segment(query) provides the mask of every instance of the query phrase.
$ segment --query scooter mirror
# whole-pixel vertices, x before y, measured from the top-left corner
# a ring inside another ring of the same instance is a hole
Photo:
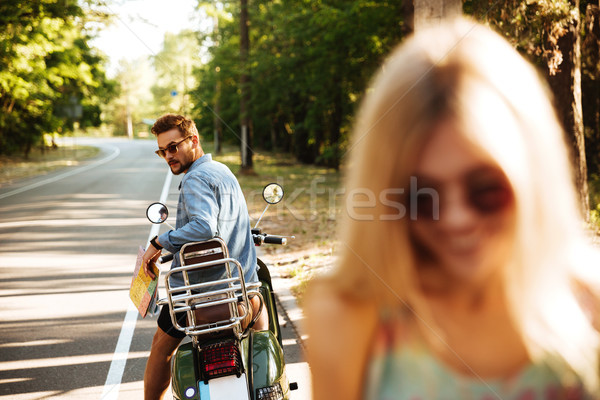
[[[146,214],[147,218],[154,224],[159,224],[163,223],[167,220],[168,216],[168,210],[165,204],[159,202],[155,202],[150,205],[147,209]]]
[[[270,183],[264,187],[263,192],[263,197],[266,202],[270,204],[275,204],[279,203],[282,199],[284,195],[284,191],[281,185],[274,183]]]

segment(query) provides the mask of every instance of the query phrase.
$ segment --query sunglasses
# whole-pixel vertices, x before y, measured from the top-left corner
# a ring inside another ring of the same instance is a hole
[[[472,179],[466,179],[463,184],[464,198],[471,209],[483,217],[497,214],[507,209],[511,203],[513,198],[512,191],[508,183],[503,180],[497,179],[488,180]],[[443,206],[444,192],[433,187],[422,187],[411,194],[410,202],[411,212],[411,216],[428,220],[439,220],[440,215],[443,211]]]
[[[156,150],[155,153],[162,158],[165,158],[167,152],[172,154],[176,154],[178,150],[178,146],[183,142],[188,139],[192,137],[192,135],[190,135],[175,143],[171,144],[165,148]]]

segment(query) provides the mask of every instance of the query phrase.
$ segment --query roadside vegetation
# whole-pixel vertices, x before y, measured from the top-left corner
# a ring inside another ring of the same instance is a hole
[[[595,233],[597,241],[600,242],[600,178],[600,174],[592,174],[589,180],[590,200],[590,229]]]
[[[71,166],[75,166],[85,160],[96,156],[99,152],[99,148],[88,146],[62,146],[58,145],[55,147],[47,147],[43,149],[39,147],[32,148],[27,158],[21,153],[10,155],[0,155],[0,187],[4,186],[11,183],[16,180],[38,175],[42,175],[57,169]]]
[[[262,189],[267,183],[276,182],[284,187],[285,194],[281,203],[270,206],[261,221],[260,226],[264,232],[295,237],[290,239],[287,246],[267,245],[261,247],[259,251],[266,256],[267,262],[278,270],[282,277],[294,280],[292,290],[300,303],[307,284],[315,274],[332,267],[335,263],[337,227],[343,208],[342,170],[298,163],[290,154],[265,151],[255,151],[255,175],[240,174],[239,148],[227,145],[219,155],[214,154],[215,159],[226,164],[237,176],[247,201],[252,225],[256,224],[266,205],[262,197]],[[55,148],[34,148],[27,159],[20,155],[0,156],[0,187],[19,179],[47,173],[56,169],[78,165],[83,161],[98,155],[98,148],[84,146],[59,146]],[[595,233],[597,241],[600,234],[600,180],[593,176],[590,182],[590,201],[592,208],[590,218],[590,230]],[[213,152],[212,145],[205,144],[205,152]]]
[[[340,189],[341,183],[341,173],[335,169],[297,163],[289,154],[259,151],[255,153],[255,175],[244,175],[239,173],[239,148],[232,146],[226,146],[221,155],[214,155],[215,159],[224,163],[236,174],[246,197],[252,225],[256,224],[266,205],[262,197],[262,189],[267,183],[276,182],[284,187],[285,194],[281,203],[270,206],[259,226],[268,233],[295,237],[290,239],[287,246],[267,245],[261,247],[259,251],[266,256],[266,261],[275,267],[284,278],[294,279],[293,293],[300,299],[307,283],[315,272],[331,266],[334,260],[336,229],[341,209],[342,193]],[[45,174],[60,168],[76,166],[85,160],[96,156],[99,152],[98,148],[83,146],[58,146],[54,148],[47,148],[42,152],[40,147],[33,148],[27,159],[22,155],[0,155],[0,188],[17,180],[37,175]],[[212,152],[212,146],[206,144],[205,151]]]
[[[225,147],[223,158],[237,167],[241,126],[250,126],[246,142],[250,148],[270,149],[271,153],[248,154],[246,169],[262,177],[284,177],[290,206],[284,206],[285,217],[303,222],[289,226],[297,236],[314,234],[314,244],[330,239],[329,231],[338,195],[328,191],[340,187],[330,178],[343,164],[356,109],[369,88],[370,80],[390,51],[412,32],[415,15],[412,1],[270,1],[255,0],[243,14],[240,2],[197,1],[196,18],[207,21],[190,30],[165,34],[162,46],[154,55],[121,62],[113,77],[106,74],[107,56],[92,45],[101,31],[121,17],[112,13],[109,1],[91,0],[85,2],[44,0],[30,2],[0,1],[0,148],[0,154],[22,153],[33,157],[47,135],[63,136],[93,128],[109,136],[148,137],[148,128],[154,119],[167,112],[183,113],[194,119],[201,135]],[[516,0],[493,2],[486,0],[463,0],[463,13],[499,32],[546,77],[574,151],[575,173],[583,209],[590,209],[590,221],[597,227],[600,220],[600,61],[600,10],[597,0],[568,1]],[[263,183],[244,176],[249,191]],[[36,173],[25,168],[21,168],[21,174]],[[53,167],[50,160],[41,169]]]
[[[337,223],[342,211],[343,191],[341,187],[341,172],[331,168],[303,164],[296,161],[289,154],[258,151],[254,154],[254,175],[244,175],[239,173],[239,149],[235,147],[226,147],[221,155],[214,155],[215,159],[228,165],[237,176],[246,198],[253,227],[267,205],[262,198],[262,189],[267,183],[276,182],[283,186],[285,194],[281,203],[270,206],[261,221],[260,226],[264,232],[295,237],[288,241],[288,246],[266,245],[261,247],[260,251],[265,254],[268,262],[275,267],[284,278],[294,279],[293,293],[300,302],[307,283],[315,274],[332,266],[335,261]],[[205,151],[209,152],[213,149],[208,145]]]

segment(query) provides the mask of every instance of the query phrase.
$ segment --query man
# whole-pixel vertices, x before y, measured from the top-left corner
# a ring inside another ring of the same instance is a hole
[[[257,274],[256,254],[251,234],[249,218],[245,199],[236,178],[225,165],[212,160],[211,155],[203,152],[196,127],[193,121],[181,115],[167,114],[157,120],[150,131],[157,137],[158,149],[156,153],[165,159],[174,175],[185,174],[181,182],[177,213],[176,228],[152,239],[150,244],[143,257],[146,274],[155,277],[148,267],[150,261],[156,261],[163,248],[175,254],[171,268],[179,266],[178,250],[186,243],[207,240],[219,235],[227,244],[230,257],[238,260],[243,268],[246,282],[258,281]],[[173,327],[168,307],[162,307],[144,377],[144,387],[145,399],[161,399],[170,383],[170,361],[177,346],[186,335]],[[255,329],[265,329],[268,324],[268,319],[265,310],[255,325]],[[254,312],[258,311],[258,303],[253,301]]]

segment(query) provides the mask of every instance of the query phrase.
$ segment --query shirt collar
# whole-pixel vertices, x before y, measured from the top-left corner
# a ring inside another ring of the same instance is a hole
[[[206,153],[195,161],[191,165],[186,173],[186,175],[193,170],[199,167],[201,164],[212,161],[212,156],[210,153]],[[183,179],[179,184],[179,188],[177,189],[181,190],[181,186],[183,182]]]
[[[212,156],[210,153],[206,153],[208,154],[205,154],[201,157],[196,160],[190,167],[187,172],[188,173],[199,166],[201,164],[212,161]]]

